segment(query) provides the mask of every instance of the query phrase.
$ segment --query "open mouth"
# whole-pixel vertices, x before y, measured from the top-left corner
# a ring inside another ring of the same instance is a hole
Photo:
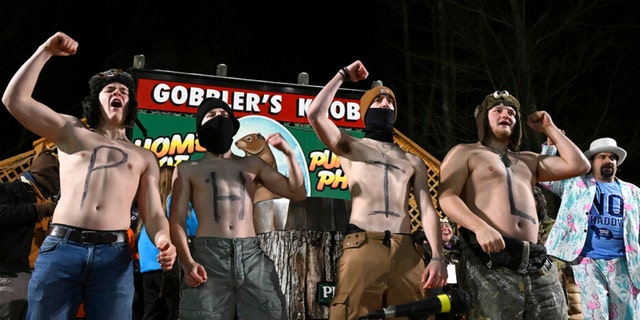
[[[122,101],[118,99],[113,99],[115,100],[112,100],[110,105],[112,106],[110,107],[118,108],[122,108],[123,106],[123,105]]]

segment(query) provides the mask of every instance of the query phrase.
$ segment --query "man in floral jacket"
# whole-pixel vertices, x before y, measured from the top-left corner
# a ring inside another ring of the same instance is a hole
[[[640,315],[640,261],[638,235],[640,228],[640,189],[631,183],[625,182],[616,177],[617,168],[626,158],[627,152],[618,146],[613,138],[601,138],[592,142],[585,155],[591,162],[591,171],[587,174],[566,180],[543,183],[544,186],[562,198],[557,218],[546,242],[548,253],[570,264],[577,284],[580,289],[582,312],[585,319],[638,319]],[[543,154],[555,154],[553,142],[548,140],[547,146],[543,146]]]

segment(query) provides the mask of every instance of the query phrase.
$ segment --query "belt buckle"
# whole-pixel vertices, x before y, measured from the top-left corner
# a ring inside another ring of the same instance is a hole
[[[84,244],[92,244],[96,242],[96,235],[98,235],[98,231],[86,230],[85,231],[81,231],[81,235],[80,242]]]

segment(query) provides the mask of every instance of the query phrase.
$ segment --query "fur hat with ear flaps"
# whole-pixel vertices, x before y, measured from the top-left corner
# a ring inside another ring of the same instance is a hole
[[[487,135],[489,134],[491,129],[488,120],[488,111],[494,107],[501,104],[515,108],[516,114],[516,123],[510,139],[511,150],[515,151],[519,151],[522,137],[521,110],[519,101],[513,96],[509,94],[505,89],[501,91],[497,91],[486,96],[481,104],[476,107],[474,114],[476,121],[479,141],[482,143]]]
[[[135,85],[133,77],[128,73],[120,69],[111,69],[98,73],[89,79],[90,94],[84,98],[82,103],[83,111],[83,116],[86,118],[87,124],[90,128],[95,128],[100,122],[101,107],[99,99],[99,95],[103,88],[109,84],[115,82],[121,83],[127,87],[129,91],[129,101],[127,107],[124,123],[127,128],[131,128],[137,118],[138,104],[136,96]]]

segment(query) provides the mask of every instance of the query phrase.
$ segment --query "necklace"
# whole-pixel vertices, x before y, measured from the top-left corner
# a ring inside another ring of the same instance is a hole
[[[487,145],[482,145],[490,149],[495,152],[499,155],[501,160],[507,169],[508,168],[511,166],[511,161],[508,156],[508,150],[504,152],[502,152],[495,148],[491,146]]]

